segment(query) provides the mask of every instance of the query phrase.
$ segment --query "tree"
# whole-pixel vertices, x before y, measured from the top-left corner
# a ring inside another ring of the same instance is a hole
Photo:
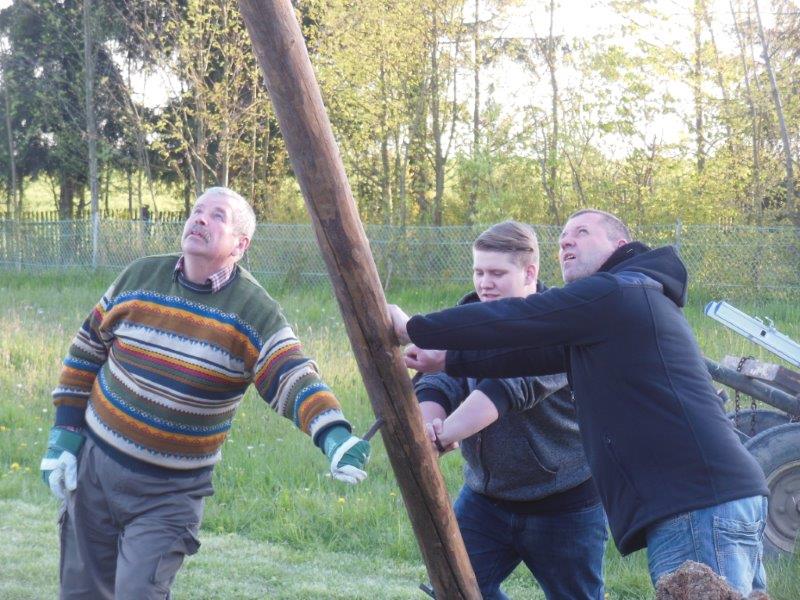
[[[0,13],[0,29],[9,42],[9,58],[4,65],[4,74],[8,81],[14,81],[18,89],[18,96],[27,102],[10,103],[11,120],[25,123],[25,135],[16,146],[20,181],[43,172],[56,182],[57,190],[55,202],[62,218],[71,218],[77,209],[81,209],[88,178],[87,116],[83,16],[83,3],[76,0],[66,0],[57,4],[36,0],[23,3],[15,3]],[[107,37],[95,42],[95,85],[91,91],[98,127],[98,157],[103,155],[102,146],[115,141],[102,139],[104,134],[114,131],[112,124],[118,116],[108,99],[119,96],[122,91],[114,87],[116,67],[110,54],[103,46],[104,40],[109,38],[118,30],[102,7],[92,6],[93,31],[103,31]]]
[[[18,185],[15,144],[14,141],[14,131],[12,121],[12,106],[10,84],[6,73],[7,69],[5,66],[6,58],[6,49],[2,49],[2,69],[4,76],[1,83],[2,88],[4,115],[4,123],[7,136],[7,158],[9,166],[9,173],[7,189],[7,214],[12,215],[18,214],[20,206],[17,196]]]

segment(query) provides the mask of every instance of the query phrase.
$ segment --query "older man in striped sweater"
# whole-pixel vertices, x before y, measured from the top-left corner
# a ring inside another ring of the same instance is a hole
[[[314,362],[303,354],[299,343],[277,304],[248,272],[237,264],[248,247],[256,226],[253,210],[240,195],[227,188],[211,188],[199,197],[181,235],[182,254],[147,257],[129,265],[98,302],[73,340],[53,396],[57,414],[41,469],[46,483],[64,503],[61,533],[61,599],[165,599],[185,556],[198,551],[197,535],[205,497],[213,493],[211,477],[240,401],[251,382],[270,407],[291,421],[329,457],[332,477],[352,484],[364,480],[370,444],[354,436],[337,400],[321,378]]]

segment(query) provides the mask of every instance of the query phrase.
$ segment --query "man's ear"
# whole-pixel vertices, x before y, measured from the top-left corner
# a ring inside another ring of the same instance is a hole
[[[530,264],[525,267],[525,285],[529,285],[536,282],[538,273],[538,268],[536,264]]]
[[[623,246],[629,243],[629,241],[624,239],[621,239],[617,241],[616,246],[618,248]]]
[[[242,257],[243,255],[249,247],[250,243],[250,239],[245,235],[241,235],[238,240],[237,244],[234,248],[234,254],[238,256],[238,257]]]

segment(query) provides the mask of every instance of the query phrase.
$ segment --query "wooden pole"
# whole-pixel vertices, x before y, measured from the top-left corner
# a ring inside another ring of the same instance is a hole
[[[306,202],[360,371],[376,415],[384,420],[382,436],[434,589],[439,599],[477,599],[481,597],[451,506],[436,458],[425,435],[416,400],[392,330],[380,281],[355,204],[294,10],[289,0],[239,0],[239,5],[270,94],[293,168]]]

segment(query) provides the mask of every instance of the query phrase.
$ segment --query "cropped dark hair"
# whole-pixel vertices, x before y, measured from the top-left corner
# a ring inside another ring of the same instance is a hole
[[[607,234],[608,238],[614,241],[621,239],[627,241],[631,241],[632,237],[627,225],[620,219],[611,213],[597,209],[582,209],[571,214],[566,221],[568,221],[575,217],[585,214],[594,214],[599,215]]]

